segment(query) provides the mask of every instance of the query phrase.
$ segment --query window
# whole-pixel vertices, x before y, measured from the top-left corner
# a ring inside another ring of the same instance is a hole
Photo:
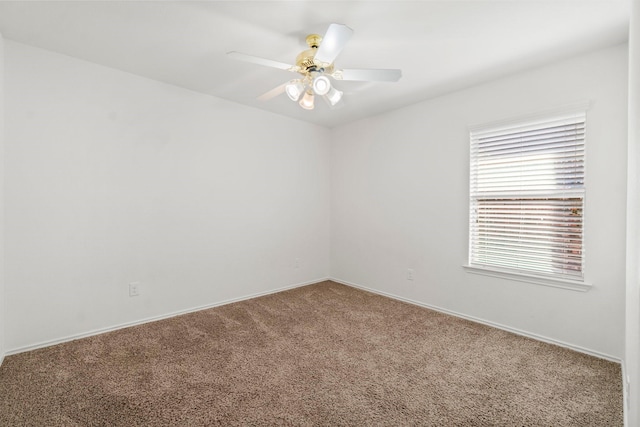
[[[471,132],[469,267],[568,281],[582,281],[584,264],[583,223],[585,192],[584,180],[585,111],[513,125],[479,129]]]

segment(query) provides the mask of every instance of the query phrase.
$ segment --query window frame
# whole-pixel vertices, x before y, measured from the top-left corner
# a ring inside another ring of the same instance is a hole
[[[587,281],[586,242],[586,201],[587,175],[585,166],[582,202],[582,251],[581,255],[582,269],[582,277],[577,277],[561,274],[538,274],[537,272],[477,264],[471,264],[472,236],[472,198],[471,175],[469,177],[468,200],[469,204],[467,214],[468,225],[467,254],[467,263],[463,265],[465,272],[510,280],[585,292],[592,288],[592,284]],[[471,155],[472,146],[471,141],[472,134],[487,131],[511,127],[527,127],[533,123],[577,113],[585,115],[585,128],[591,102],[582,102],[572,105],[543,111],[538,113],[490,123],[485,123],[468,127],[469,159],[469,173],[471,174],[473,157]],[[583,162],[586,167],[586,133],[585,135]]]

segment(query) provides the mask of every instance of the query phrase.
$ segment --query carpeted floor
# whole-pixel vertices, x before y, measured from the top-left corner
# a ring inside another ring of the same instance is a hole
[[[522,426],[619,426],[623,425],[620,365],[330,282],[322,283],[7,357],[0,370],[0,426],[86,426],[335,425]]]

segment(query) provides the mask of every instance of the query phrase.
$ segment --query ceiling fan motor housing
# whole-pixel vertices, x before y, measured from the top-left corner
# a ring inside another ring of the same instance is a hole
[[[317,34],[311,34],[306,37],[306,42],[309,48],[298,55],[296,59],[296,64],[300,69],[300,74],[306,75],[312,72],[330,72],[334,69],[332,64],[325,64],[315,60],[315,56],[322,40],[321,36]]]

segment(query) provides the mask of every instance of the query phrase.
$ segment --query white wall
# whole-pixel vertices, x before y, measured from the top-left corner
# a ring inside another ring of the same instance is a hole
[[[5,290],[4,273],[4,182],[3,184],[4,177],[4,39],[0,33],[0,366],[5,356],[5,299],[4,294]]]
[[[11,352],[95,330],[316,280],[328,277],[329,195],[328,130],[65,56],[6,41],[6,309],[6,350]],[[140,281],[142,296],[128,297],[128,282]]]
[[[608,357],[622,359],[624,339],[627,87],[627,46],[623,45],[567,60],[445,96],[339,128],[334,132],[332,145],[331,236],[331,274],[335,279],[501,325]],[[594,102],[588,113],[586,229],[585,243],[586,279],[594,287],[586,293],[465,273],[461,266],[467,262],[469,153],[468,126],[514,118],[585,100]],[[415,269],[415,281],[406,280],[407,268]]]
[[[328,277],[330,247],[331,277],[564,343],[612,358],[622,358],[624,322],[627,46],[611,48],[458,92],[331,131],[79,60],[6,41],[6,210],[6,350],[11,352],[131,322]],[[586,244],[587,278],[595,287],[584,293],[468,274],[461,268],[467,257],[468,165],[468,126],[524,115],[586,99],[594,102],[588,116]],[[129,298],[126,284],[141,281],[142,296]],[[406,268],[415,269],[415,281],[406,281]]]
[[[626,374],[630,382],[628,389],[626,414],[628,426],[640,426],[640,249],[640,97],[640,2],[632,0],[629,45],[629,120],[628,165],[627,234],[627,271],[626,318],[626,345],[624,358],[625,362]]]

